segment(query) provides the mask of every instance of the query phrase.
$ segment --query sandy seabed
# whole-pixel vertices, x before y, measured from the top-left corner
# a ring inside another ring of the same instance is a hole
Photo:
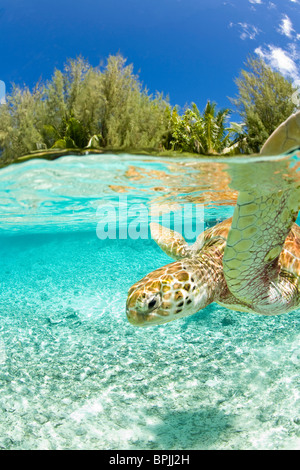
[[[145,329],[134,328],[127,321],[125,315],[126,294],[130,285],[150,271],[171,261],[150,241],[99,241],[94,233],[48,234],[1,237],[0,252],[1,265],[0,280],[0,449],[177,449],[300,449],[300,311],[274,317],[267,317],[230,311],[214,304],[194,316],[164,325]]]

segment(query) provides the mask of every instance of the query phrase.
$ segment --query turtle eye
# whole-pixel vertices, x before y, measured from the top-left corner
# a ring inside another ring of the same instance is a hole
[[[149,301],[148,306],[148,308],[151,309],[155,308],[156,304],[157,304],[157,300],[154,298],[153,298]]]

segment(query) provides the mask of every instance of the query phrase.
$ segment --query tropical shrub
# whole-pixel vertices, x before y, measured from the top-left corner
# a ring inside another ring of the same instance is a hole
[[[246,69],[241,71],[240,75],[236,80],[238,91],[237,96],[231,100],[236,107],[245,125],[245,129],[247,133],[247,148],[248,152],[259,152],[262,145],[275,129],[296,110],[296,106],[291,99],[292,95],[295,90],[290,80],[287,79],[267,65],[261,58],[256,58],[250,57],[246,63]]]
[[[32,92],[26,87],[22,88],[14,86],[11,94],[7,96],[6,103],[0,106],[0,146],[3,150],[2,161],[12,161],[19,156],[43,148],[83,148],[93,145],[112,148],[134,148],[151,147],[158,148],[167,129],[168,125],[166,110],[168,103],[162,94],[150,95],[147,89],[143,88],[137,76],[133,74],[133,65],[126,65],[126,60],[119,54],[108,58],[106,65],[103,69],[91,67],[83,57],[68,60],[62,71],[56,69],[52,78],[44,84],[38,84]]]
[[[202,115],[194,102],[191,108],[187,108],[181,117],[176,106],[170,114],[171,130],[169,134],[168,142],[170,147],[175,150],[179,150],[187,152],[193,152],[201,154],[212,154],[221,153],[229,142],[229,136],[227,135],[226,120],[229,114],[229,110],[227,109],[216,111],[216,104],[208,101]]]

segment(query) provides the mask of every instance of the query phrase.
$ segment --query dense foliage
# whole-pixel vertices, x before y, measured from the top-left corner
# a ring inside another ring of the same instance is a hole
[[[158,146],[168,125],[165,111],[168,105],[167,101],[160,95],[153,97],[143,88],[137,77],[133,74],[132,65],[126,65],[123,56],[109,56],[105,69],[91,67],[83,58],[68,61],[63,72],[56,70],[51,80],[44,85],[38,84],[32,92],[27,88],[14,87],[5,104],[0,107],[0,145],[4,150],[3,158],[8,161],[37,149],[60,148],[83,148],[88,146],[118,148],[138,148]]]
[[[105,67],[94,68],[82,57],[68,60],[63,71],[55,70],[52,79],[46,83],[38,83],[32,91],[25,87],[14,86],[10,95],[6,97],[6,103],[0,106],[0,146],[3,150],[2,162],[10,162],[22,155],[42,149],[88,148],[133,149],[151,148],[207,154],[259,151],[260,146],[277,126],[295,110],[290,98],[293,91],[291,83],[264,63],[261,59],[248,61],[248,71],[243,70],[237,81],[239,95],[233,101],[243,120],[243,124],[231,123],[229,127],[227,123],[231,111],[229,109],[217,110],[216,104],[208,101],[202,114],[194,103],[181,114],[177,106],[172,107],[162,94],[150,95],[133,72],[133,65],[126,65],[126,60],[119,54],[108,58]]]
[[[250,57],[246,64],[246,70],[242,70],[240,76],[236,81],[238,89],[238,96],[232,100],[244,122],[247,133],[246,135],[247,149],[250,152],[258,152],[263,144],[273,131],[296,110],[296,106],[292,101],[291,97],[295,90],[291,82],[283,77],[280,73],[273,70],[260,58],[257,59]]]
[[[210,154],[219,153],[224,150],[229,141],[229,134],[226,135],[226,119],[229,113],[228,109],[221,110],[216,113],[216,104],[208,101],[202,115],[194,102],[191,108],[186,109],[181,117],[176,107],[169,111],[169,124],[170,128],[168,140],[165,144],[165,147],[188,152],[193,152],[201,154]]]

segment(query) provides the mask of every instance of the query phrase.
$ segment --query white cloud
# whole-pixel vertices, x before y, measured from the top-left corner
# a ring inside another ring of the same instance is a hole
[[[299,78],[298,68],[295,59],[295,55],[288,52],[279,47],[272,45],[268,45],[268,49],[263,49],[259,47],[255,49],[255,53],[256,53],[261,57],[274,69],[279,71],[285,76],[290,77],[295,80]]]
[[[252,25],[245,23],[238,23],[238,24],[242,29],[242,33],[241,31],[240,37],[242,40],[249,39],[253,40],[259,34],[260,30],[256,27],[253,25]]]
[[[235,26],[239,27],[240,31],[240,37],[242,40],[249,39],[253,40],[261,31],[260,29],[253,25],[249,24],[245,22],[240,22],[236,24],[232,22],[228,25],[231,27]]]
[[[278,31],[282,34],[290,38],[292,37],[292,32],[294,32],[293,26],[291,21],[289,17],[286,15],[284,15],[279,26],[279,30]]]
[[[264,2],[261,0],[249,0],[249,2],[251,5],[250,9],[253,11],[256,11],[256,6],[258,5],[262,5]]]

